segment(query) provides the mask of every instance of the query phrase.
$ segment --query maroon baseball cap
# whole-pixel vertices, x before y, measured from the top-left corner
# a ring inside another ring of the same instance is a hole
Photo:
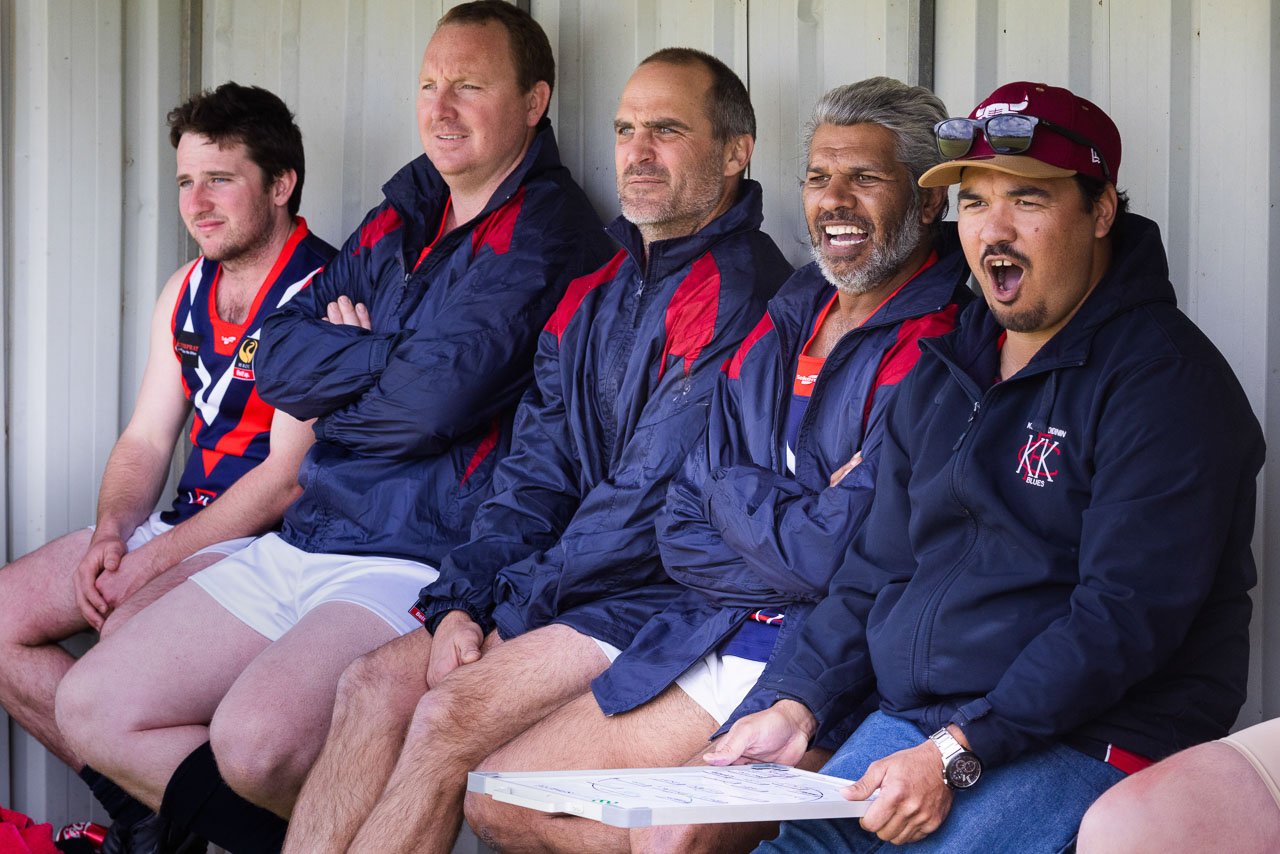
[[[1098,106],[1066,89],[1039,83],[1020,81],[1002,85],[970,113],[969,119],[985,119],[1002,114],[1019,114],[1037,117],[1043,122],[1035,127],[1030,147],[1024,152],[1007,154],[994,152],[984,134],[975,131],[970,150],[961,157],[935,166],[924,173],[918,181],[921,187],[935,187],[958,183],[963,168],[987,168],[1011,174],[1035,178],[1069,177],[1079,173],[1115,184],[1121,157],[1121,139],[1116,125]],[[1045,126],[1044,121],[1060,128],[1067,134]],[[1092,147],[1072,139],[1071,135],[1091,143]],[[1110,173],[1109,178],[1103,168],[1103,160]]]

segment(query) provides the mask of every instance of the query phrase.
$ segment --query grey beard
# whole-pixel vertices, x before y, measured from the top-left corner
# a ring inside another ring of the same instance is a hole
[[[854,269],[841,273],[834,269],[819,249],[820,244],[811,242],[811,252],[826,280],[842,292],[851,295],[859,295],[870,291],[897,273],[920,244],[925,235],[926,227],[920,220],[921,207],[917,197],[910,205],[899,228],[890,234],[885,244],[873,246],[872,252],[865,262]]]

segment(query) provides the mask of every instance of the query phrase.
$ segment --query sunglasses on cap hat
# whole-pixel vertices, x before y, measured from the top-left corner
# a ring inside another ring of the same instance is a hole
[[[1111,180],[1111,173],[1105,158],[1097,146],[1086,138],[1062,126],[1036,116],[1014,113],[1002,113],[981,119],[949,118],[934,125],[934,133],[940,155],[949,160],[960,159],[969,153],[978,133],[983,134],[992,150],[1000,154],[1019,154],[1027,152],[1031,146],[1037,127],[1042,127],[1091,150],[1096,156],[1106,179]]]

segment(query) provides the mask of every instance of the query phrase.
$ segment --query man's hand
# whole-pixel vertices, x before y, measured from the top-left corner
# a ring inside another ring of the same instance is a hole
[[[865,800],[878,788],[880,793],[861,820],[862,827],[885,841],[898,845],[919,841],[935,830],[947,816],[952,804],[953,793],[943,781],[943,768],[940,751],[932,742],[926,741],[918,746],[897,752],[871,764],[862,778],[843,790],[842,795],[849,800]]]
[[[99,575],[106,571],[116,571],[127,551],[126,543],[121,537],[95,534],[85,554],[77,566],[73,576],[73,583],[78,607],[85,619],[95,630],[99,630],[110,612],[111,607],[96,585]]]
[[[771,762],[793,766],[802,758],[817,727],[816,719],[807,707],[795,700],[785,699],[777,702],[771,708],[745,717],[737,721],[728,733],[721,737],[712,751],[705,754],[703,758],[710,765],[746,764],[752,762]]]
[[[156,551],[148,546],[157,541],[152,542],[126,554],[118,561],[115,567],[107,568],[98,576],[95,586],[108,606],[108,610],[103,616],[108,616],[111,611],[117,608],[139,589],[148,583],[168,568],[168,561],[162,558],[158,561],[152,557]]]
[[[354,303],[344,295],[327,305],[325,320],[336,325],[348,325],[357,326],[366,330],[371,330],[371,320],[366,306],[362,303]]]
[[[829,482],[830,487],[835,487],[855,468],[863,461],[861,451],[855,453],[851,459],[844,464],[831,475]]]
[[[427,672],[427,688],[433,688],[457,667],[478,661],[482,657],[483,631],[465,611],[451,611],[440,621],[433,636]]]

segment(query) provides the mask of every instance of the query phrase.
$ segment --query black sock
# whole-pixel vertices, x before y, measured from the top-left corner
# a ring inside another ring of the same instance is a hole
[[[205,742],[188,756],[175,771],[164,792],[160,814],[176,828],[194,833],[234,854],[274,854],[282,849],[288,823],[270,811],[253,804],[235,793],[222,778],[209,742]]]
[[[131,825],[151,814],[149,809],[112,781],[86,764],[77,774],[89,786],[93,794],[106,810],[113,822]]]

